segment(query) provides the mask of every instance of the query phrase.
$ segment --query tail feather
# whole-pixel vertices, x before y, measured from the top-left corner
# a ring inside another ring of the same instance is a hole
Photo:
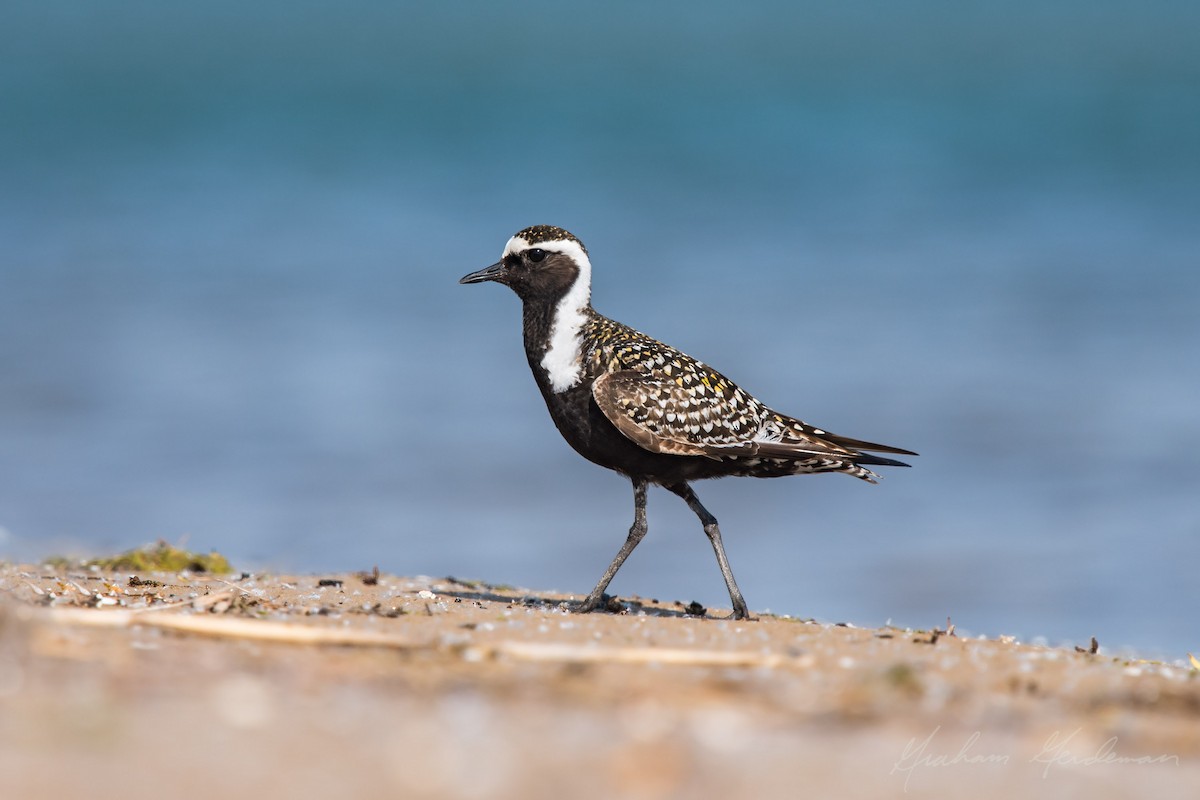
[[[849,459],[855,464],[860,465],[882,466],[909,467],[912,465],[901,461],[874,455],[859,453]]]
[[[872,455],[830,440],[824,436],[819,437],[809,434],[804,441],[754,442],[754,454],[774,458],[783,458],[799,461],[811,460],[815,457],[830,459],[837,462],[884,466],[910,466],[905,463],[880,456]]]
[[[864,465],[909,467],[907,463],[886,457],[874,455],[863,451],[872,451],[893,454],[917,456],[916,452],[902,448],[865,441],[835,434],[808,425],[796,419],[777,414],[775,419],[785,427],[782,440],[773,442],[756,442],[759,452],[785,456],[799,457],[803,454],[841,456],[843,461]]]
[[[882,452],[903,455],[918,456],[916,452],[892,446],[874,443],[833,434],[826,433],[819,435],[821,439],[852,450]],[[884,460],[875,462],[864,462],[891,465],[910,466],[899,462]]]
[[[840,471],[853,477],[861,479],[872,484],[877,484],[880,478],[880,476],[872,471],[856,464],[849,464]]]

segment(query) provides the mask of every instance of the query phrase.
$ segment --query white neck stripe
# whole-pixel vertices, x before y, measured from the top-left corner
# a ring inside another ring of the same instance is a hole
[[[561,253],[571,258],[577,266],[579,273],[575,281],[557,304],[552,322],[548,346],[540,366],[545,369],[553,392],[560,393],[578,384],[582,374],[582,330],[588,321],[585,311],[590,306],[590,289],[591,269],[590,260],[580,244],[572,240],[554,240],[542,242],[530,242],[522,237],[513,236],[507,244],[502,257],[536,247],[547,252]]]

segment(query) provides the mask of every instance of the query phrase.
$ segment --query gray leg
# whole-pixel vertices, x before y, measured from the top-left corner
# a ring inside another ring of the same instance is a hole
[[[603,594],[621,566],[640,541],[645,537],[647,530],[646,505],[647,483],[644,479],[634,478],[633,483],[635,507],[635,517],[626,540],[617,554],[596,586],[577,610],[581,612],[589,612],[601,607]]]
[[[750,619],[747,606],[734,578],[725,553],[717,520],[700,502],[697,496],[686,482],[664,487],[683,499],[700,520],[713,548],[732,603],[734,619]]]

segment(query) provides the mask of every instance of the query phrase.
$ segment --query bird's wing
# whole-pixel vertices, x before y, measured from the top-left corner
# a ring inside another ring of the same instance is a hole
[[[700,365],[700,372],[687,371],[675,376],[643,373],[635,370],[621,370],[603,375],[594,382],[593,395],[601,411],[628,438],[650,452],[715,458],[757,456],[772,458],[841,457],[852,460],[860,453],[807,434],[803,423],[776,414],[722,376]]]
[[[706,456],[706,443],[699,434],[692,432],[692,419],[698,425],[701,418],[700,405],[692,406],[691,400],[673,379],[648,376],[628,369],[602,375],[593,385],[593,397],[603,413],[626,437],[650,452],[678,455]],[[712,435],[712,424],[709,431],[699,428],[700,433]],[[707,416],[712,417],[711,404]]]

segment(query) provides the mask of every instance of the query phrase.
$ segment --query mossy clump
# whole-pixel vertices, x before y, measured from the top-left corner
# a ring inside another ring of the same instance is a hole
[[[92,559],[85,562],[85,566],[93,566],[104,570],[142,572],[172,572],[187,571],[199,573],[226,574],[235,570],[224,556],[214,551],[207,554],[190,552],[161,540],[155,544],[128,551],[113,557]]]
[[[883,672],[883,678],[887,684],[900,691],[913,696],[919,696],[923,694],[924,688],[915,669],[909,663],[895,663]]]

